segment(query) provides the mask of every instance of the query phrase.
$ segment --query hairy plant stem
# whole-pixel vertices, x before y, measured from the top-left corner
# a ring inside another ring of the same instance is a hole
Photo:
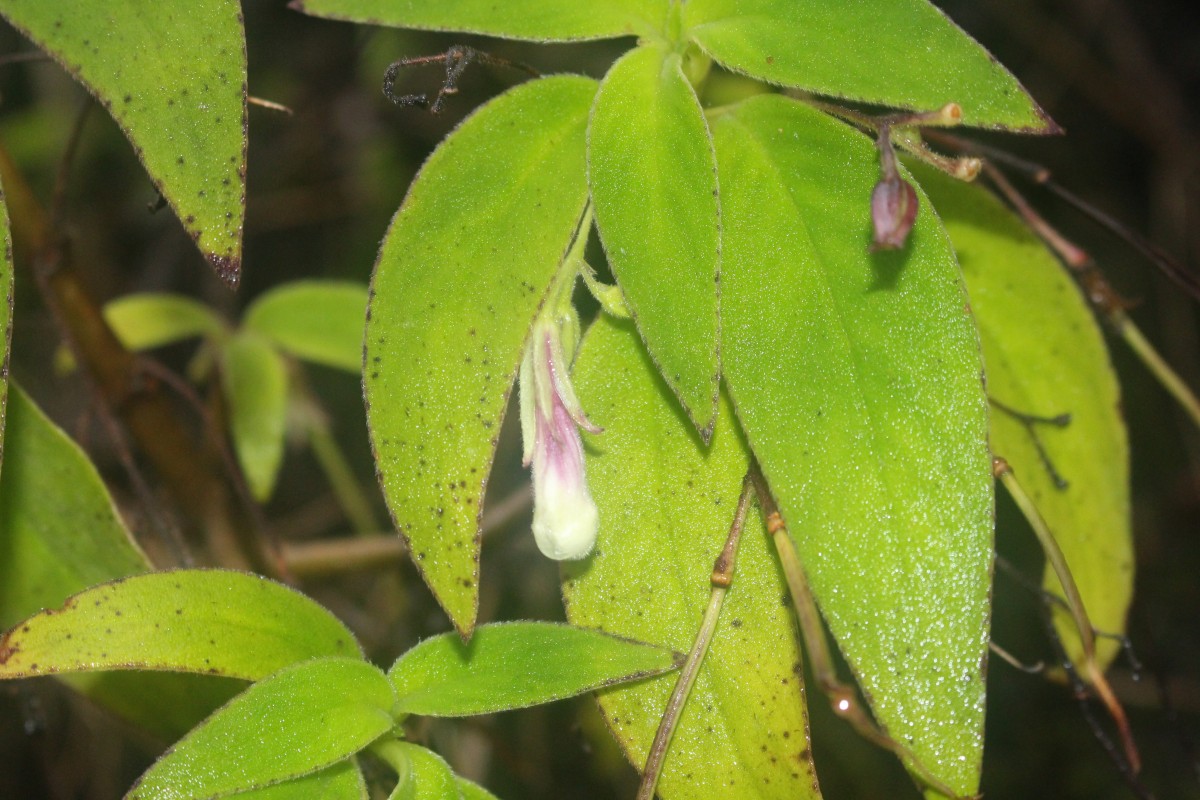
[[[1002,483],[1029,523],[1041,547],[1063,590],[1067,606],[1073,619],[1083,649],[1085,669],[1090,682],[1104,704],[1118,729],[1129,764],[1134,774],[1140,771],[1140,759],[1124,710],[1098,664],[1095,649],[1095,634],[1079,591],[1065,558],[1052,533],[1029,496],[1025,492],[1008,463],[1003,458],[994,458],[992,471]]]
[[[909,747],[894,739],[877,726],[859,703],[853,689],[840,681],[829,649],[817,606],[787,527],[756,463],[750,473],[768,531],[778,555],[792,599],[804,646],[813,673],[821,690],[826,694],[836,715],[845,720],[863,737],[874,744],[895,754],[923,785],[949,798],[961,797],[929,770]]]
[[[1111,321],[1117,332],[1159,382],[1182,408],[1195,425],[1200,429],[1200,399],[1149,342],[1124,312],[1116,312]]]
[[[999,169],[990,163],[985,163],[984,170],[990,180],[1026,223],[1063,261],[1076,276],[1088,300],[1099,315],[1126,343],[1152,374],[1184,410],[1193,423],[1200,429],[1200,399],[1148,341],[1125,313],[1128,303],[1120,297],[1100,271],[1091,254],[1065,237],[1045,220]],[[1197,279],[1167,258],[1155,247],[1060,188],[1050,180],[1048,169],[1017,159],[1003,158],[1004,162],[1030,174],[1034,180],[1054,189],[1061,196],[1069,196],[1074,206],[1136,246],[1169,277],[1187,289],[1195,286]],[[939,139],[964,149],[973,147],[972,143],[939,133]],[[994,155],[1000,151],[988,150],[989,157],[1001,160]]]
[[[722,550],[715,561],[710,580],[712,588],[708,605],[703,616],[702,621],[663,714],[650,749],[637,795],[637,800],[652,800],[664,764],[667,751],[715,631],[726,594],[732,582],[738,547],[751,501],[754,495],[751,477],[747,475],[744,480],[733,522]]]
[[[300,367],[292,362],[292,380],[293,392],[298,399],[303,417],[304,432],[315,457],[343,511],[358,535],[367,535],[382,530],[383,526],[377,518],[373,507],[331,430],[328,416],[311,390]]]
[[[972,156],[959,157],[943,155],[929,148],[919,135],[912,134],[911,129],[930,126],[939,127],[958,124],[958,119],[950,110],[951,104],[937,111],[921,113],[905,113],[878,117],[865,114],[846,107],[824,101],[802,92],[790,92],[790,96],[825,113],[843,120],[862,130],[877,134],[886,129],[893,142],[908,153],[938,170],[960,180],[971,181],[979,174],[982,164],[979,158]]]

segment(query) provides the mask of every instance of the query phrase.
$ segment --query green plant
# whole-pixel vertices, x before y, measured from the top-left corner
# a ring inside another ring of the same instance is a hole
[[[365,788],[350,758],[367,751],[398,773],[394,797],[488,796],[455,780],[438,756],[396,737],[405,713],[455,716],[523,706],[598,688],[605,719],[634,764],[645,765],[675,682],[666,676],[609,689],[612,682],[668,672],[688,650],[696,667],[669,751],[643,784],[666,798],[819,796],[808,739],[798,618],[817,684],[865,735],[895,753],[926,792],[964,798],[979,791],[994,544],[994,478],[1002,478],[1048,550],[1045,591],[1067,597],[1054,619],[1069,660],[1113,714],[1130,774],[1139,758],[1104,673],[1120,646],[1095,632],[1121,634],[1132,591],[1128,449],[1109,355],[1086,301],[1048,246],[985,190],[969,184],[982,160],[935,153],[926,130],[956,127],[1053,134],[1058,128],[1001,65],[925,0],[840,5],[816,0],[387,3],[376,0],[304,0],[291,5],[312,16],[551,43],[637,36],[600,81],[579,75],[535,76],[484,104],[448,135],[418,173],[381,246],[368,297],[355,284],[293,283],[255,302],[235,330],[202,303],[167,295],[123,297],[90,318],[75,305],[69,253],[12,165],[3,174],[41,288],[63,317],[75,357],[167,480],[188,491],[179,442],[158,438],[167,413],[151,398],[132,408],[119,385],[137,351],[200,336],[190,377],[220,387],[208,415],[226,419],[240,475],[254,501],[270,499],[282,462],[289,414],[310,442],[360,533],[376,526],[294,358],[357,372],[359,352],[375,466],[395,528],[464,644],[444,635],[407,652],[386,675],[346,648],[353,638],[343,627],[314,645],[314,619],[335,624],[324,610],[274,585],[233,572],[163,572],[87,589],[152,567],[130,542],[97,477],[20,392],[13,392],[0,533],[25,549],[2,567],[10,595],[0,608],[5,626],[74,598],[11,629],[0,649],[0,678],[121,667],[202,672],[257,682],[197,727],[147,773],[128,796],[360,796]],[[238,286],[245,201],[246,69],[238,3],[208,0],[187,10],[88,3],[77,13],[11,1],[0,12],[90,87],[132,140],[156,186],[226,284]],[[525,463],[533,467],[533,528],[540,551],[561,561],[568,628],[529,623],[478,626],[483,504],[513,386],[517,385]],[[506,62],[462,47],[393,65],[387,88],[401,103],[438,109],[473,61]],[[227,533],[209,555],[240,551],[245,566],[271,573],[279,553],[247,541],[252,524],[234,489],[215,480],[196,518]],[[135,602],[127,641],[98,659],[82,634],[111,623],[75,613],[109,596]],[[33,502],[58,493],[21,468],[26,459],[88,473],[75,519]],[[211,609],[203,636],[191,627],[172,653],[154,654],[144,638],[189,602]],[[305,643],[273,656],[220,615],[248,610]],[[82,687],[139,721],[152,720],[157,703],[90,676]],[[395,95],[401,69],[442,62],[447,79],[438,95]],[[814,602],[868,703],[873,723],[827,662]],[[69,550],[79,526],[118,544],[98,562]],[[743,544],[719,579],[708,576],[732,524]],[[419,657],[461,693],[401,677]],[[256,737],[265,723],[298,744],[284,758]],[[601,312],[584,332],[576,304],[579,277]],[[712,639],[693,646],[706,606]],[[487,657],[508,636],[520,654]],[[186,684],[164,682],[162,698],[187,694]],[[762,514],[746,514],[755,486]],[[176,580],[197,584],[171,600]],[[896,110],[872,116],[863,103]]]

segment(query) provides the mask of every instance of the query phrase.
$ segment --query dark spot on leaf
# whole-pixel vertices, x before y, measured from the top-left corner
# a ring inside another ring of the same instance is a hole
[[[20,651],[19,645],[12,645],[8,644],[8,636],[0,640],[0,665],[4,665],[14,656]]]

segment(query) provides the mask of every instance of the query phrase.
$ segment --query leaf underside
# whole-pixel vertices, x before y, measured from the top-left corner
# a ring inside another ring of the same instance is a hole
[[[452,633],[427,639],[402,655],[388,673],[398,697],[397,709],[403,713],[439,716],[466,716],[542,704],[626,681],[656,675],[677,667],[675,655],[669,649],[613,637],[600,632],[551,623],[523,622],[480,626],[468,644]]]
[[[10,399],[8,466],[0,476],[0,629],[6,629],[43,608],[56,608],[72,595],[95,584],[148,571],[151,565],[133,542],[93,465],[79,448],[46,418],[27,395],[14,385]],[[65,682],[119,716],[164,739],[172,739],[185,732],[235,692],[241,682],[214,677],[175,674],[93,673],[62,676]],[[17,663],[5,656],[0,671],[12,672]]]
[[[505,38],[539,41],[575,41],[639,35],[662,29],[667,14],[668,0],[591,0],[585,3],[554,0],[439,0],[430,3],[426,0],[292,0],[290,7],[311,15],[381,25],[429,30],[468,32]]]
[[[251,686],[168,750],[138,781],[126,796],[126,800],[198,800],[221,797],[316,773],[348,758],[391,729],[394,722],[389,712],[394,697],[385,676],[377,668],[357,659],[326,658],[301,662]]]
[[[268,338],[283,350],[300,359],[358,374],[362,367],[363,324],[367,305],[367,289],[361,283],[325,280],[306,280],[286,283],[260,296],[247,309],[243,319],[243,327]]]
[[[278,784],[231,795],[232,800],[367,800],[368,796],[366,784],[361,772],[353,759],[348,759],[318,772]]]
[[[224,343],[221,351],[222,387],[228,408],[230,433],[233,440],[234,450],[252,496],[259,502],[265,502],[272,494],[284,456],[289,381],[285,362],[272,343],[263,337],[252,332],[241,332]]]
[[[1067,426],[1036,425],[1033,433],[1010,414],[993,407],[989,437],[995,454],[1005,458],[1055,537],[1068,562],[1094,628],[1111,633],[1124,633],[1134,578],[1128,442],[1120,407],[1119,387],[1100,328],[1073,280],[1044,244],[993,196],[980,187],[956,182],[923,166],[914,169],[944,222],[958,255],[981,336],[990,397],[1017,412],[1044,417],[1071,414]],[[1080,660],[1082,650],[1070,616],[1056,608],[1058,629],[1073,659]],[[1098,638],[1097,655],[1102,668],[1121,650],[1118,640]],[[1043,581],[1048,591],[1063,594],[1049,566]],[[1049,465],[1037,451],[1034,434],[1044,447]],[[1055,484],[1054,473],[1068,484],[1062,488]]]
[[[61,607],[33,616],[0,638],[0,678],[5,678],[95,670],[134,669],[181,671],[257,680],[298,661],[323,656],[358,656],[358,647],[350,631],[323,607],[292,589],[252,574],[223,570],[180,570],[146,574],[95,586],[67,599]]]

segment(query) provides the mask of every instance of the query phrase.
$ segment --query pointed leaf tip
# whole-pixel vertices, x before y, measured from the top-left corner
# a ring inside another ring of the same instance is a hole
[[[241,259],[230,256],[207,253],[206,258],[218,276],[230,290],[237,290],[240,284],[241,272]]]
[[[471,637],[478,610],[480,510],[506,407],[531,326],[578,227],[586,200],[585,130],[596,82],[577,76],[554,76],[523,83],[480,108],[443,142],[422,168],[385,238],[373,276],[367,327],[364,387],[371,437],[381,484],[396,528],[406,541],[418,570],[464,640]]]
[[[874,0],[851,3],[831,3],[826,0],[691,0],[683,5],[684,22],[692,39],[714,60],[728,68],[774,84],[803,89],[824,95],[918,111],[936,109],[951,101],[961,105],[963,125],[1044,134],[1061,131],[1008,70],[928,0]]]
[[[719,293],[721,222],[715,158],[708,126],[695,92],[682,71],[681,56],[659,45],[642,45],[619,59],[604,78],[590,118],[588,153],[589,180],[599,231],[609,262],[649,354],[704,441],[709,439],[716,415],[720,368],[719,337]]]
[[[191,0],[187,3],[155,3],[101,0],[74,0],[68,9],[62,3],[0,0],[0,14],[84,85],[108,111],[131,142],[152,181],[223,282],[235,289],[239,279],[245,211],[246,117],[246,49],[239,0]]]

